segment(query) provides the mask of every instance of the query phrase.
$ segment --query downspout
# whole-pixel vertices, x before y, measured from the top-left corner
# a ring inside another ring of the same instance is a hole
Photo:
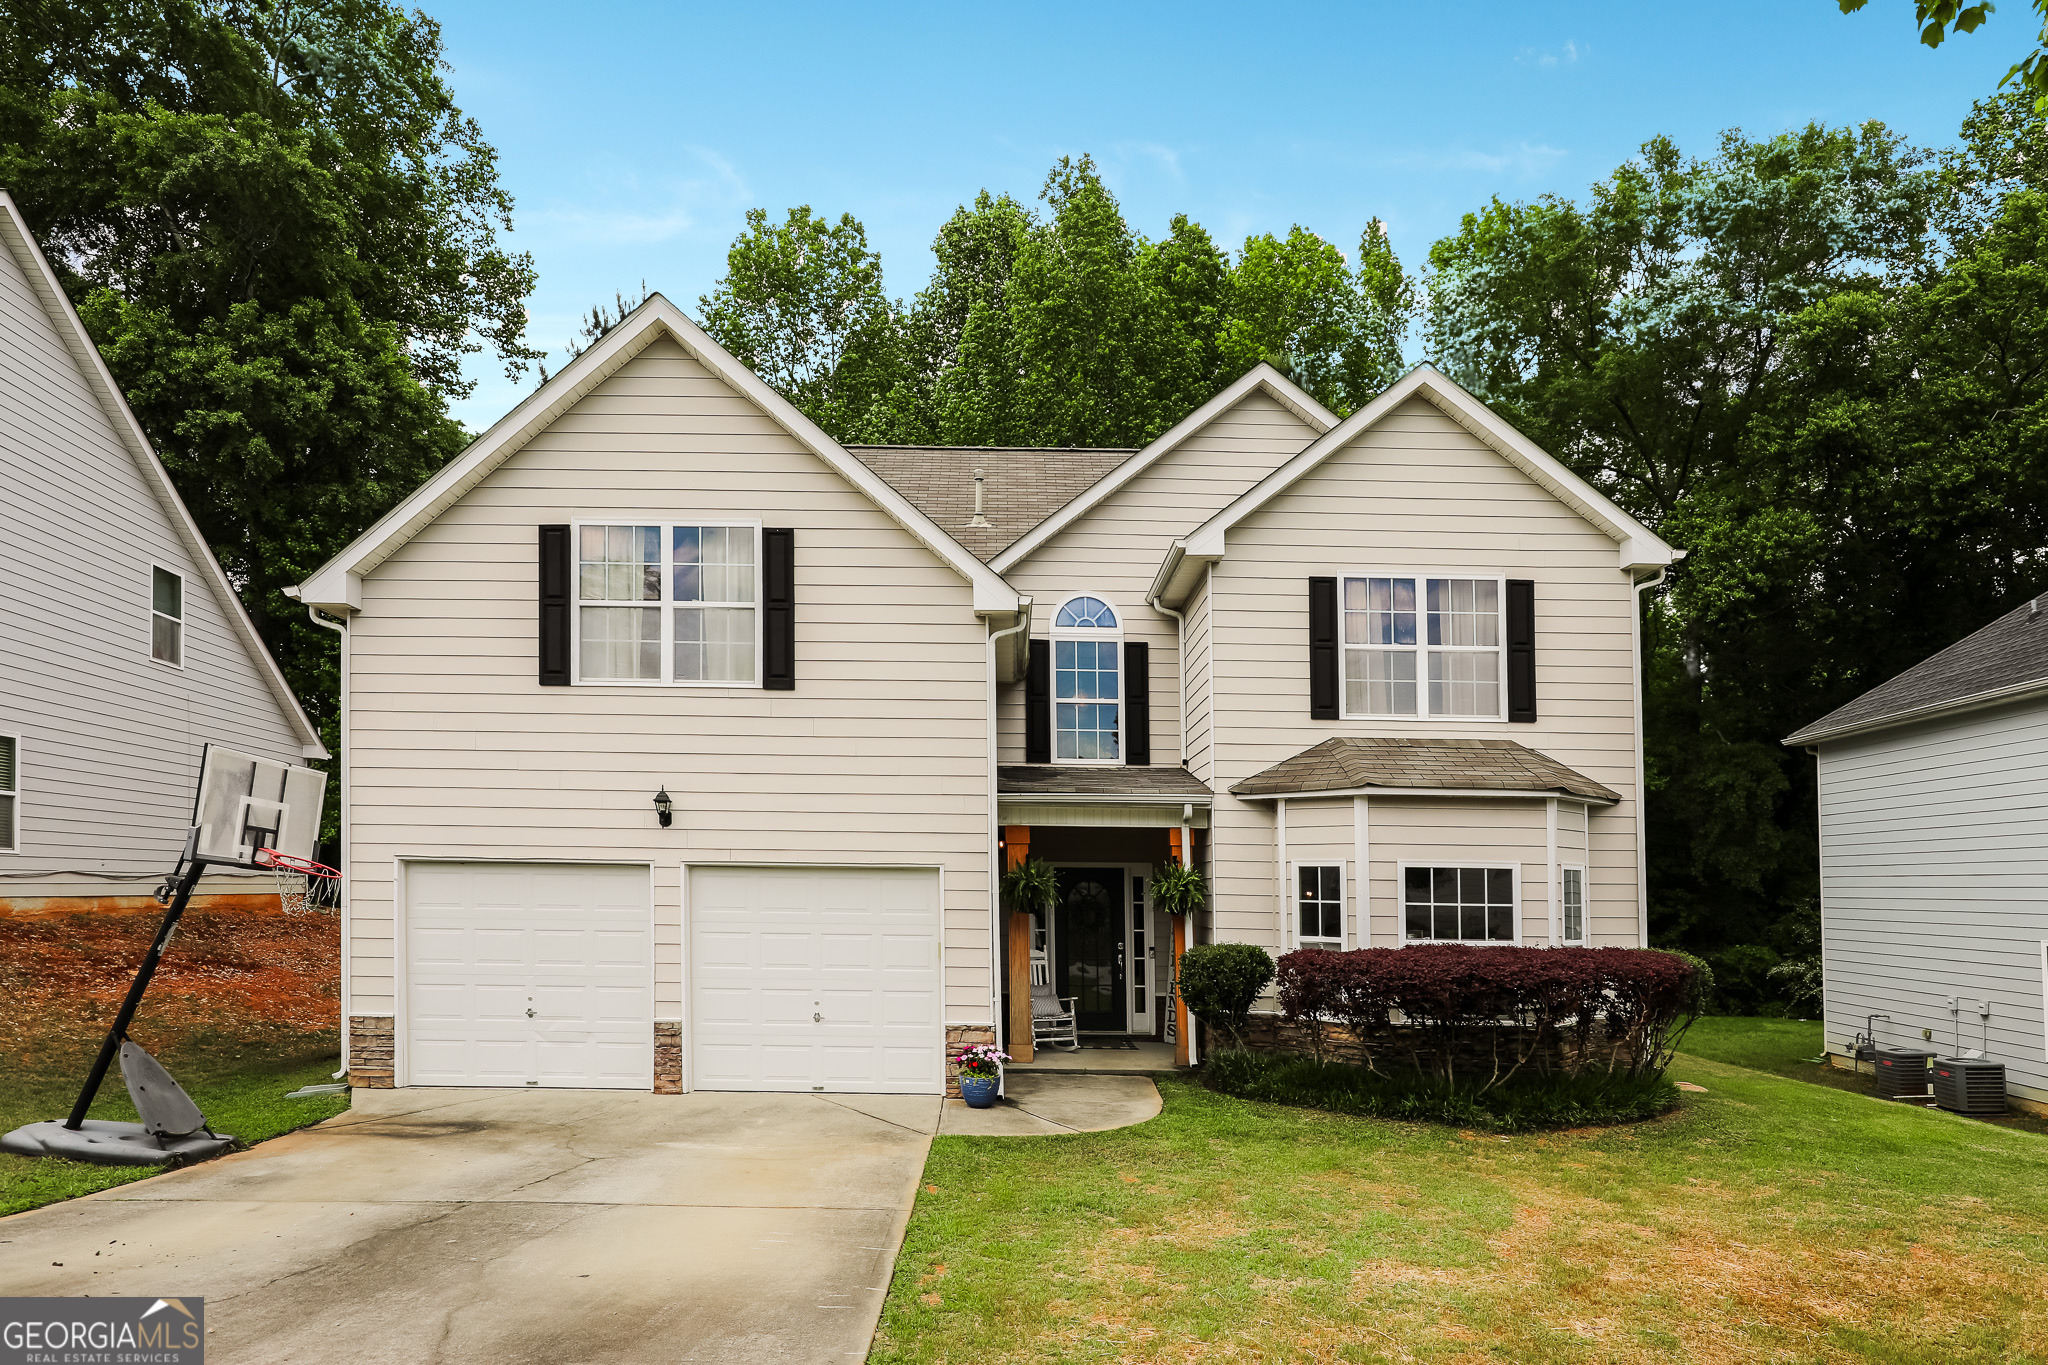
[[[988,634],[987,654],[988,808],[988,849],[991,928],[990,980],[993,1029],[997,1048],[1004,1048],[1006,1021],[1001,1003],[1001,981],[1005,947],[1002,938],[1001,913],[1000,819],[997,771],[999,761],[998,744],[997,663],[999,642],[1029,628],[1031,598],[1020,598],[1016,625]]]
[[[1188,758],[1186,747],[1187,729],[1186,649],[1185,618],[1182,612],[1163,607],[1160,597],[1152,597],[1149,604],[1156,612],[1171,616],[1176,622],[1176,651],[1178,682],[1177,702],[1178,730],[1177,752],[1182,768],[1187,768]]]
[[[341,906],[340,963],[341,1067],[330,1079],[343,1080],[348,1076],[350,1053],[351,943],[352,919],[350,913],[352,873],[349,862],[351,842],[349,715],[350,677],[350,634],[345,622],[323,615],[317,607],[307,604],[308,618],[315,624],[334,631],[340,638],[340,698],[338,772],[340,863],[343,873],[340,886]]]
[[[1654,577],[1634,583],[1635,608],[1631,617],[1632,661],[1634,679],[1635,773],[1636,858],[1638,897],[1638,947],[1648,947],[1646,776],[1643,687],[1644,672],[1641,651],[1641,628],[1642,594],[1647,590],[1661,586],[1667,580],[1668,566],[1658,570]],[[1584,856],[1591,865],[1590,846]],[[1592,942],[1588,925],[1587,942]]]

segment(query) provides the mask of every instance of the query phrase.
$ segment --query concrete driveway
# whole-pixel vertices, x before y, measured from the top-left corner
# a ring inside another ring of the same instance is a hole
[[[0,1221],[0,1294],[204,1296],[211,1365],[245,1362],[684,1362],[847,1362],[865,1357],[942,1102],[935,1097],[901,1097],[406,1090],[357,1092],[349,1114],[235,1156]]]

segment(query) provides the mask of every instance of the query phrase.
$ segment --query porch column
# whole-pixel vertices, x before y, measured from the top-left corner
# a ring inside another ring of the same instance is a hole
[[[1013,907],[1006,918],[1006,973],[1009,991],[1008,1049],[1014,1062],[1029,1063],[1035,1059],[1031,1010],[1031,977],[1032,919],[1030,914]],[[1003,826],[1006,870],[1013,870],[1024,862],[1028,855],[1031,831],[1030,826]]]
[[[1176,1066],[1192,1066],[1192,1021],[1188,1010],[1178,991],[1180,963],[1192,925],[1192,916],[1184,914],[1171,915],[1172,929],[1170,934],[1171,968],[1170,980],[1175,988],[1171,1004],[1174,1022],[1174,1058]]]

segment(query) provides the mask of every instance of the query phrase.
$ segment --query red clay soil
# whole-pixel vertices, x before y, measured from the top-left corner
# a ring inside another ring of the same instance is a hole
[[[192,909],[179,924],[130,1032],[154,1051],[201,1034],[258,1037],[294,1032],[339,1033],[339,917],[318,911],[296,915],[227,906]],[[0,1057],[50,1059],[89,1050],[101,1039],[157,929],[158,917],[136,914],[77,914],[0,922]]]

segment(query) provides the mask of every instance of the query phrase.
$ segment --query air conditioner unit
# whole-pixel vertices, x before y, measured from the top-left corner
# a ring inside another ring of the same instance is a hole
[[[1929,1065],[1935,1054],[1929,1051],[1891,1048],[1876,1049],[1873,1060],[1877,1092],[1881,1097],[1892,1099],[1927,1096],[1929,1090]]]
[[[2000,1116],[2007,1112],[2005,1065],[1986,1060],[1937,1057],[1932,1068],[1934,1097],[1939,1107],[1958,1113],[1976,1116]]]

